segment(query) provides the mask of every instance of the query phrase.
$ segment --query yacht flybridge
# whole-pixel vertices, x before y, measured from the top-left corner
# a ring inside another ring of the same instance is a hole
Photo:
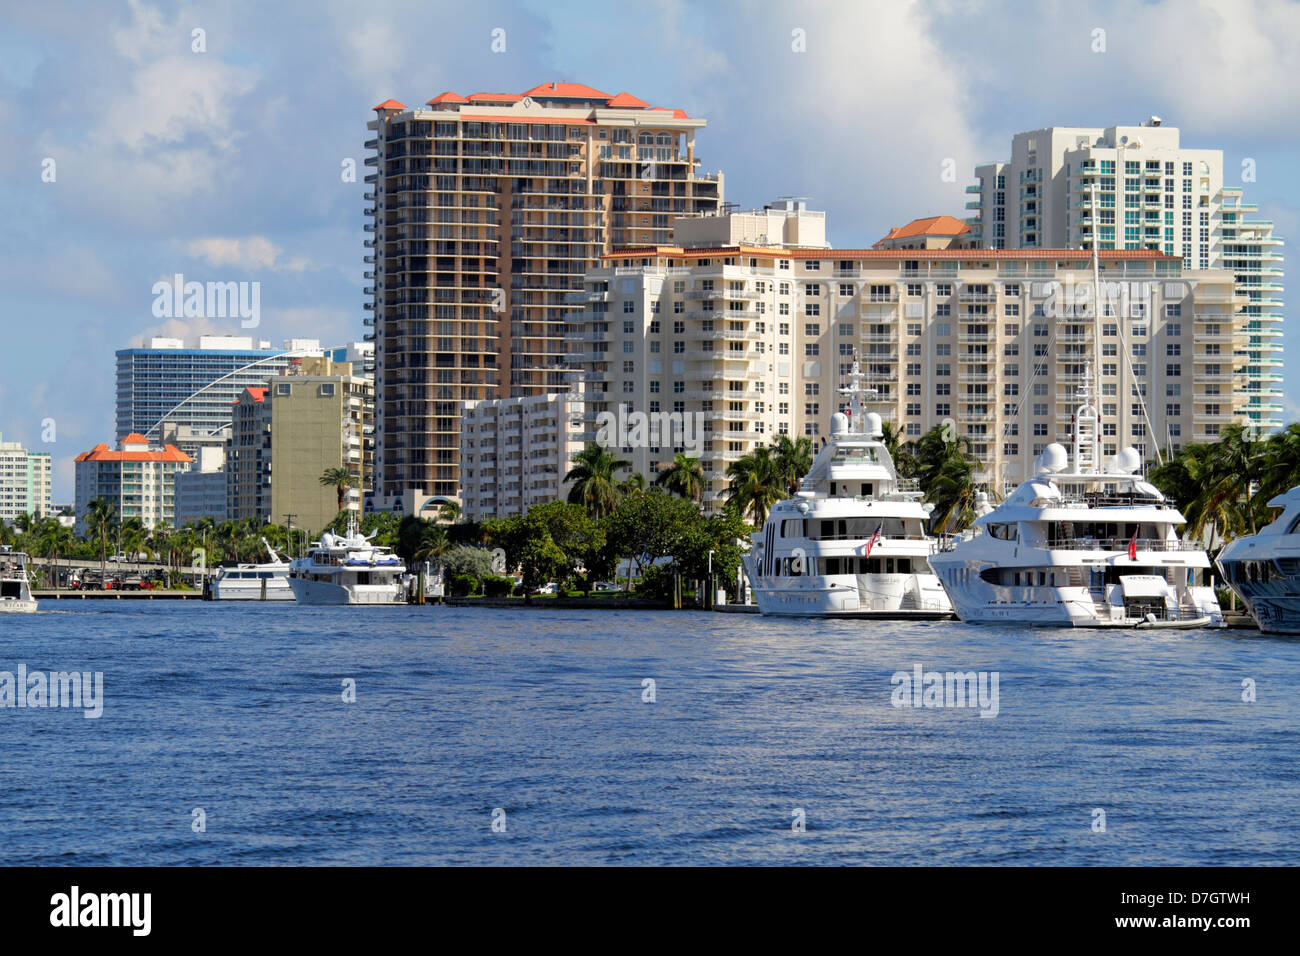
[[[401,559],[388,548],[374,545],[369,538],[359,533],[352,518],[345,535],[322,534],[320,541],[313,545],[305,556],[293,560],[290,565],[289,584],[299,604],[313,605],[392,605],[405,603],[404,577],[406,569]]]
[[[898,478],[889,451],[882,442],[881,416],[863,411],[863,398],[875,393],[863,387],[858,362],[853,363],[850,385],[839,391],[850,398],[849,413],[835,412],[830,439],[817,455],[795,498],[774,505],[743,564],[761,614],[790,616],[935,619],[952,617],[952,605],[927,563],[936,543],[924,532],[929,513],[918,492]]]
[[[1141,458],[1136,449],[1126,447],[1102,466],[1098,410],[1090,402],[1086,373],[1075,421],[1073,459],[1061,444],[1048,444],[1035,463],[1036,473],[995,509],[985,500],[971,531],[950,542],[931,561],[963,621],[1085,626],[1190,627],[1225,626],[1209,573],[1211,565],[1203,546],[1181,540],[1176,531],[1186,520],[1140,472]]]
[[[1226,581],[1243,600],[1261,631],[1271,633],[1300,634],[1300,486],[1270,500],[1267,505],[1283,509],[1275,520],[1255,534],[1235,539],[1219,552],[1217,563]]]

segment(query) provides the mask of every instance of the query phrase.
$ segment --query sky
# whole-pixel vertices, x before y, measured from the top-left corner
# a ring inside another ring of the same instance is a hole
[[[415,106],[444,91],[518,93],[548,81],[581,82],[612,94],[623,91],[708,121],[695,140],[703,171],[725,173],[725,198],[749,209],[792,194],[827,212],[829,238],[835,246],[862,248],[912,218],[942,214],[962,216],[976,163],[1008,158],[1013,133],[1055,125],[1106,126],[1159,116],[1181,130],[1184,146],[1223,149],[1226,183],[1251,159],[1256,181],[1244,183],[1245,198],[1275,223],[1289,261],[1300,229],[1300,114],[1293,97],[1300,72],[1300,3],[1271,0],[1164,0],[1160,2],[907,2],[687,0],[406,2],[16,2],[0,2],[0,434],[55,457],[55,503],[72,502],[74,456],[114,437],[114,353],[151,335],[250,334],[274,342],[307,336],[335,346],[362,338],[364,143],[373,106],[391,97]],[[181,320],[154,317],[154,283],[179,273],[191,281],[260,282],[260,326],[242,330],[239,319]],[[1287,382],[1287,419],[1300,418],[1300,375]],[[1286,356],[1300,355],[1300,333],[1286,308]],[[359,171],[354,182],[341,174],[350,159]]]

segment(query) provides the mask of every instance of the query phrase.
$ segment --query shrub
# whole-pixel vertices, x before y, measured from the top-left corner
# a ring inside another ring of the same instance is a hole
[[[453,574],[450,579],[450,588],[452,596],[459,597],[473,595],[479,586],[479,580],[472,575],[464,574]]]
[[[509,578],[492,575],[483,578],[483,590],[486,597],[504,597],[509,595],[515,583]]]

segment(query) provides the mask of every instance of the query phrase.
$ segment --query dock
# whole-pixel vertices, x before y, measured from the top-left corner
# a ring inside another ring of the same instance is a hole
[[[129,591],[109,590],[33,589],[32,596],[38,600],[202,600],[202,592],[194,590],[149,590]]]

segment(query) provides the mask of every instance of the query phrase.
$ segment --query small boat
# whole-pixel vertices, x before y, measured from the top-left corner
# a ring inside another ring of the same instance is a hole
[[[1242,600],[1262,632],[1284,634],[1300,634],[1300,486],[1270,500],[1268,506],[1283,509],[1275,520],[1255,534],[1237,538],[1225,546],[1218,555],[1217,564],[1227,583]]]
[[[374,545],[368,537],[361,535],[356,528],[355,519],[351,519],[344,535],[323,534],[319,542],[314,543],[305,556],[293,560],[289,567],[289,584],[298,602],[307,605],[394,605],[407,603],[406,569],[401,559],[388,548]]]
[[[12,551],[6,545],[0,552],[0,613],[32,613],[38,609],[37,601],[31,593],[27,570],[28,556],[24,553]]]
[[[272,560],[262,564],[241,564],[234,566],[217,568],[209,582],[206,597],[211,600],[230,600],[253,601],[263,600],[290,601],[295,599],[293,591],[289,584],[290,565],[262,538],[262,543]]]
[[[876,393],[862,386],[859,365],[853,362],[850,385],[839,391],[850,399],[847,411],[833,414],[830,440],[818,453],[795,498],[776,504],[742,560],[757,606],[763,615],[781,616],[934,620],[954,617],[952,605],[927,561],[937,544],[924,530],[931,514],[915,486],[898,476],[883,437],[881,416],[863,411],[863,399]]]

